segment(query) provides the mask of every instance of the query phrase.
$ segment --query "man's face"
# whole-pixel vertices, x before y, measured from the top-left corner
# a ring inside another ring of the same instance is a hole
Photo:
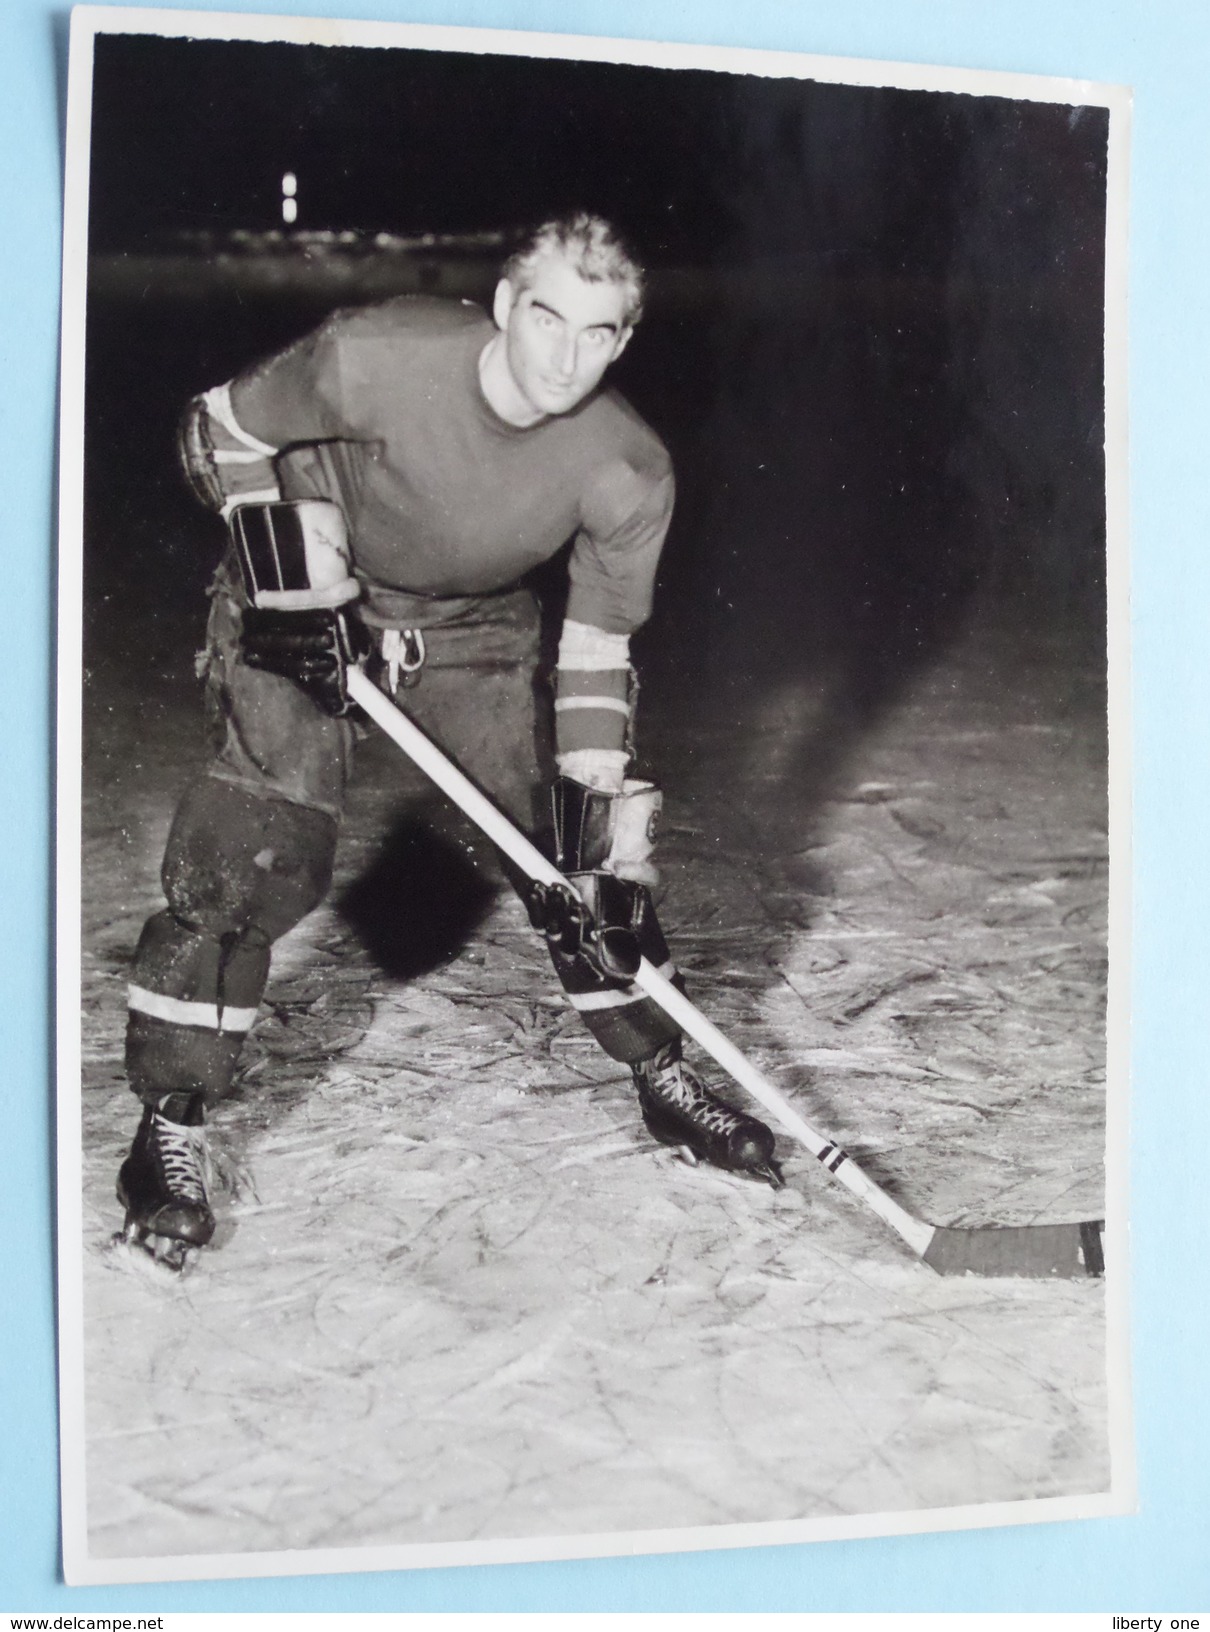
[[[505,279],[498,285],[493,311],[503,338],[509,375],[520,399],[538,416],[566,414],[589,395],[628,342],[631,330],[624,322],[625,296],[621,286],[610,282],[590,283],[583,280],[561,253],[550,252],[537,263],[530,286],[518,291]]]

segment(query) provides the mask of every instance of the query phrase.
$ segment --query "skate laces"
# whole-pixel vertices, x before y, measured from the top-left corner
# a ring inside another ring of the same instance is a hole
[[[185,1126],[168,1120],[157,1112],[153,1114],[153,1132],[167,1187],[173,1195],[191,1203],[206,1205],[212,1175],[204,1126]]]
[[[720,1135],[727,1135],[743,1127],[749,1119],[732,1110],[712,1094],[682,1060],[676,1059],[643,1071],[643,1077],[651,1093],[665,1105],[679,1110],[696,1124]]]

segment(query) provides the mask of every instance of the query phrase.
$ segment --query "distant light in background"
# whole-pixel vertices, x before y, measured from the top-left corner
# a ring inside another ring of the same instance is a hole
[[[293,172],[287,172],[282,177],[281,188],[283,196],[282,203],[282,218],[285,224],[292,224],[297,220],[298,208],[296,195],[297,191],[297,178]]]

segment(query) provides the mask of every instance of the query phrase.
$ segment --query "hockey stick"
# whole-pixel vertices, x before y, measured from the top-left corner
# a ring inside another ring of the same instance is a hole
[[[939,1273],[1029,1277],[1101,1275],[1105,1269],[1101,1240],[1103,1221],[1026,1226],[969,1228],[934,1226],[906,1211],[836,1144],[817,1133],[750,1062],[678,989],[644,958],[634,981],[790,1134],[905,1241],[922,1260]],[[396,707],[360,669],[349,668],[348,695],[526,875],[538,882],[555,885],[566,882],[555,868],[410,719]]]

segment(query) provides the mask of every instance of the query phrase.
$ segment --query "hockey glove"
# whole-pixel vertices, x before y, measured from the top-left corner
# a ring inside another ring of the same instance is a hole
[[[245,609],[240,643],[243,660],[248,666],[279,675],[298,684],[327,715],[344,716],[355,706],[348,695],[347,670],[370,654],[371,639],[360,621],[335,608],[292,611],[252,607]]]
[[[637,973],[641,959],[638,936],[645,910],[643,887],[602,872],[572,875],[568,885],[532,884],[527,900],[531,923],[542,932],[552,947],[567,955],[581,954],[601,977],[613,983],[628,985]]]
[[[347,692],[347,668],[369,655],[370,639],[362,624],[343,610],[360,592],[352,573],[345,518],[339,506],[325,499],[242,504],[231,512],[229,524],[250,606],[244,610],[240,645],[244,661],[250,666],[296,682],[327,715],[343,716],[353,708]]]
[[[308,499],[240,504],[231,511],[228,521],[247,597],[256,608],[283,611],[307,611],[341,607],[360,595],[360,587],[353,575],[345,517],[339,505],[329,500]]]
[[[649,862],[661,795],[651,783],[628,782],[620,795],[599,791],[566,777],[558,777],[553,787],[557,866],[567,875],[568,886],[534,884],[527,899],[532,924],[543,932],[552,946],[567,955],[581,954],[601,977],[615,984],[629,984],[641,962],[640,931],[650,906],[644,881],[655,874]]]

